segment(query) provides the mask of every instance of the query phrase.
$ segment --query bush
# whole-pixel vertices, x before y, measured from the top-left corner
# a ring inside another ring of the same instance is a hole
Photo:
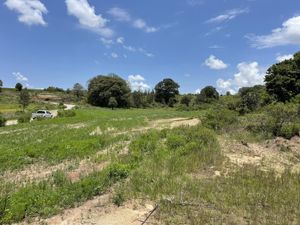
[[[259,132],[263,134],[268,137],[271,136],[280,136],[286,138],[290,138],[300,133],[300,122],[298,114],[298,107],[296,104],[288,103],[289,104],[277,103],[279,104],[270,105],[266,107],[258,114],[253,114],[246,117],[247,123],[246,128],[251,131],[255,133]]]
[[[202,119],[202,122],[205,127],[210,128],[216,131],[229,131],[236,126],[236,125],[238,121],[238,114],[235,112],[227,109],[213,108],[206,112]]]
[[[6,122],[6,120],[2,114],[0,114],[0,127],[4,127]]]
[[[29,113],[22,113],[19,117],[18,119],[18,123],[26,123],[30,122],[31,118],[31,114]]]
[[[58,117],[72,117],[76,116],[76,112],[73,110],[59,110],[58,113]]]

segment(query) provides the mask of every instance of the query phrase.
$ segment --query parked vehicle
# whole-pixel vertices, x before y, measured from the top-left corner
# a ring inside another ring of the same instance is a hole
[[[41,118],[53,118],[53,114],[50,112],[46,110],[38,110],[37,112],[33,113],[32,114],[32,119]]]

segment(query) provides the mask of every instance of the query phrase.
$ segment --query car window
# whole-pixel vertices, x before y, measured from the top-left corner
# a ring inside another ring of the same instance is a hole
[[[37,111],[37,113],[42,114],[46,113],[43,111]]]
[[[46,111],[47,114],[52,114],[48,111]]]

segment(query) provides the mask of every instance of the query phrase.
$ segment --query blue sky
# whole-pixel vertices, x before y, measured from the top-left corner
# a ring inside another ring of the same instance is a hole
[[[156,0],[149,1],[142,0],[5,0],[0,6],[0,77],[6,87],[13,87],[17,81],[31,88],[44,88],[50,86],[69,88],[76,82],[86,85],[89,78],[101,74],[116,73],[128,81],[133,89],[151,89],[161,80],[166,77],[171,77],[180,84],[182,93],[193,93],[207,85],[212,85],[222,92],[228,91],[235,92],[241,87],[262,84],[266,69],[275,62],[292,57],[292,54],[299,50],[300,42],[300,3],[296,0]]]

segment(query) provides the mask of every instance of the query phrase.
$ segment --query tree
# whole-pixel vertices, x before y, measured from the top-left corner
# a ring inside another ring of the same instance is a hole
[[[0,82],[0,93],[2,91],[3,83],[1,79]]]
[[[17,83],[15,86],[15,88],[17,91],[21,91],[23,89],[23,85],[21,83]]]
[[[132,92],[131,96],[132,102],[132,106],[138,108],[140,108],[146,106],[146,102],[145,99],[146,92],[145,94],[140,91],[135,91],[133,92]]]
[[[180,103],[187,106],[188,107],[191,101],[191,96],[189,95],[186,95],[182,96],[182,97],[180,101]]]
[[[218,100],[219,98],[219,94],[216,89],[212,86],[207,86],[201,90],[200,94],[197,95],[196,99],[198,103],[210,103],[215,100]]]
[[[156,101],[157,101],[164,104],[169,104],[170,99],[175,99],[175,96],[179,94],[179,87],[180,87],[176,82],[169,78],[167,78],[160,82],[155,86],[155,97]]]
[[[273,96],[279,101],[284,102],[288,101],[295,96],[300,93],[300,52],[297,52],[294,56],[294,58],[289,60],[284,61],[273,65],[267,70],[267,74],[265,78],[266,88],[268,93]]]
[[[108,106],[112,108],[113,111],[114,109],[114,108],[118,106],[118,103],[115,97],[110,97],[109,99]]]
[[[128,107],[130,103],[130,89],[126,81],[116,75],[112,74],[107,76],[101,75],[97,76],[93,78],[89,81],[88,90],[88,103],[95,106],[107,107],[110,105],[108,105],[110,97],[114,97],[117,102],[117,106],[120,107]]]
[[[30,96],[28,91],[26,88],[20,91],[19,99],[19,102],[22,107],[22,108],[24,112],[25,108],[29,105],[30,100]]]
[[[72,91],[75,96],[76,96],[77,100],[81,100],[81,99],[84,95],[84,89],[82,85],[78,83],[74,84]]]

